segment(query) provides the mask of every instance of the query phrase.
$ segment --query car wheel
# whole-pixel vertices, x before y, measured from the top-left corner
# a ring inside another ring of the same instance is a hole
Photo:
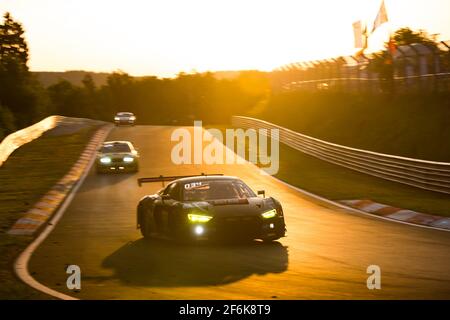
[[[275,236],[265,237],[267,238],[262,238],[263,242],[265,243],[269,243],[277,240],[281,238],[281,236],[277,235],[273,235]]]
[[[153,228],[152,229],[151,221],[148,216],[148,214],[146,211],[143,215],[142,223],[140,227],[141,232],[142,236],[146,239],[150,239]]]

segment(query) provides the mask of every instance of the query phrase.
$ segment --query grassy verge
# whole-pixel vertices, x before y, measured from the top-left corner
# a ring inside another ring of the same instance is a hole
[[[276,177],[290,184],[305,190],[332,200],[346,200],[367,199],[384,204],[425,213],[446,216],[450,216],[450,196],[416,188],[374,177],[332,164],[305,154],[283,144],[280,144],[279,170]],[[207,128],[217,128],[225,135],[226,126],[208,126]]]
[[[315,158],[280,143],[280,168],[276,177],[290,184],[332,200],[369,199],[381,203],[401,208],[408,209],[424,213],[434,214],[444,216],[450,216],[450,196],[434,192],[424,190],[381,179],[364,174],[323,161]]]
[[[13,263],[18,254],[30,243],[33,237],[11,236],[6,233],[13,224],[62,177],[68,172],[97,128],[91,126],[80,130],[70,135],[53,135],[51,131],[39,138],[17,149],[9,158],[0,169],[0,257],[0,277],[2,281],[0,288],[0,299],[38,299],[47,297],[33,290],[18,280],[15,276],[12,269]]]
[[[398,94],[394,96],[348,93],[336,92],[332,91],[327,92],[292,91],[272,95],[268,106],[264,110],[250,115],[256,118],[262,119],[317,138],[344,145],[379,152],[421,159],[450,162],[450,149],[447,144],[450,139],[450,96],[449,92],[436,94]]]

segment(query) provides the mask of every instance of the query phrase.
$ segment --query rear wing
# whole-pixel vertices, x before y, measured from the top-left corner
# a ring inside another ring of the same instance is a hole
[[[161,176],[156,177],[138,178],[137,182],[138,182],[139,187],[141,187],[143,183],[147,183],[162,182],[162,183],[164,187],[164,182],[171,181],[183,178],[197,177],[202,176],[223,176],[223,174],[208,174],[202,173],[199,175],[194,175],[174,176],[165,176],[159,175]]]

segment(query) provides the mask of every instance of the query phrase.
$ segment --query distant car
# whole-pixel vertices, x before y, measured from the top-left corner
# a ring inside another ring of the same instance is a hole
[[[104,142],[102,146],[98,151],[96,162],[96,166],[97,172],[101,173],[114,172],[137,172],[139,168],[138,160],[139,156],[138,151],[134,147],[131,142],[127,141],[107,141],[109,142]]]
[[[142,178],[138,179],[138,184],[162,181],[173,181],[157,193],[143,197],[137,207],[137,226],[145,238],[160,236],[178,239],[196,240],[209,239],[260,239],[267,242],[276,240],[285,236],[286,229],[282,206],[279,201],[271,197],[266,198],[264,190],[257,193],[265,197],[259,197],[241,180],[235,177],[218,175],[202,176],[176,177],[164,177]]]
[[[120,112],[115,115],[114,119],[116,126],[123,125],[130,125],[134,126],[135,124],[136,118],[134,114],[130,112]]]

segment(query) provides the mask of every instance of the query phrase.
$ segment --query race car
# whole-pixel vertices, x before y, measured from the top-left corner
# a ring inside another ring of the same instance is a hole
[[[135,115],[133,113],[129,112],[119,112],[115,115],[114,119],[116,126],[123,125],[121,124],[126,125],[126,124],[134,126],[136,119]]]
[[[139,156],[138,151],[134,147],[131,142],[127,141],[109,141],[103,143],[102,147],[98,151],[96,161],[96,168],[98,173],[117,172],[137,172],[139,168],[138,160]]]
[[[258,191],[258,196],[241,180],[237,177],[218,175],[203,175],[197,176],[182,176],[142,178],[138,179],[138,184],[171,181],[167,186],[155,194],[144,196],[140,201],[137,207],[137,227],[145,238],[160,236],[174,239],[191,240],[224,239],[260,239],[267,242],[273,241],[285,236],[286,229],[282,207],[279,201],[271,197],[265,198],[265,191]]]

